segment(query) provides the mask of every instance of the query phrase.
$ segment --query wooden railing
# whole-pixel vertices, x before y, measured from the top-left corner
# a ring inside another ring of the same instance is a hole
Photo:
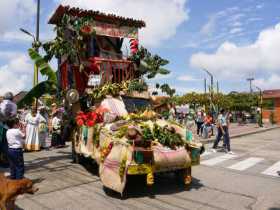
[[[90,59],[90,60],[95,62],[95,63],[98,67],[102,76],[102,83],[112,82],[113,83],[120,83],[120,82],[133,79],[135,76],[135,70],[134,65],[132,61],[124,60],[111,59],[105,58],[95,57]]]

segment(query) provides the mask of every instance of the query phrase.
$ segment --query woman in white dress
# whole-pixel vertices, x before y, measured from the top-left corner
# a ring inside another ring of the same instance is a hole
[[[39,126],[41,118],[39,113],[37,113],[37,111],[35,107],[33,107],[31,113],[29,113],[27,114],[25,119],[26,127],[26,134],[25,149],[28,151],[39,151],[40,149],[39,129]]]

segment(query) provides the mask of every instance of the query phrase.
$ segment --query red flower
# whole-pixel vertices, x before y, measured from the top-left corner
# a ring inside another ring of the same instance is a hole
[[[95,124],[96,123],[92,120],[88,120],[87,123],[88,128],[89,127],[93,127]]]
[[[75,122],[79,125],[77,126],[83,126],[84,125],[84,121],[81,119],[79,119]]]

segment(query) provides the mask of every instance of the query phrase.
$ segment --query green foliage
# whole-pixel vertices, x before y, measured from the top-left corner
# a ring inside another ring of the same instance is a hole
[[[45,81],[40,83],[30,90],[24,98],[17,103],[18,107],[21,108],[26,105],[31,105],[33,102],[35,97],[36,98],[40,98],[43,94],[48,93],[52,94],[56,92],[56,84],[52,81]]]
[[[165,93],[169,96],[171,97],[175,94],[176,90],[175,89],[171,89],[169,85],[168,84],[164,84],[160,86],[161,91]]]
[[[139,91],[137,92],[142,92],[147,90],[148,88],[147,84],[144,81],[140,80],[141,81],[137,80],[133,80],[129,83],[128,88],[128,92]]]
[[[201,106],[205,106],[207,110],[214,109],[212,108],[217,109],[217,107],[222,108],[224,108],[228,110],[237,111],[246,111],[250,112],[252,107],[254,107],[258,106],[259,102],[258,95],[256,94],[242,93],[233,93],[225,94],[219,93],[213,94],[212,103],[211,105],[211,101],[210,98],[210,94],[203,94],[192,92],[193,93],[189,93],[182,96],[178,96],[172,97],[172,101],[173,101],[178,105],[186,104],[190,104],[194,107]]]
[[[92,27],[93,22],[93,18],[88,16],[82,17],[76,17],[65,14],[62,19],[61,23],[55,27],[55,31],[57,35],[55,39],[44,44],[43,43],[43,47],[47,54],[45,57],[47,60],[51,60],[54,55],[57,58],[64,56],[68,57],[68,59],[72,64],[76,61],[80,62],[81,59],[80,56],[84,57],[83,53],[86,46],[84,41],[84,37],[88,35],[95,35],[95,32]],[[92,29],[90,32],[85,34],[81,29],[86,26]]]
[[[144,141],[148,141],[153,140],[153,135],[151,130],[149,126],[147,125],[142,125],[141,127],[142,133],[142,137]]]
[[[184,146],[185,144],[184,140],[183,140],[179,134],[174,131],[173,131],[166,127],[163,128],[156,124],[154,124],[153,132],[153,136],[155,140],[156,139],[163,145],[168,147],[173,148],[176,146]]]
[[[135,62],[139,66],[138,71],[139,76],[145,76],[149,79],[153,78],[158,74],[160,74],[165,75],[170,73],[171,72],[166,69],[162,67],[166,65],[170,62],[168,60],[164,59],[157,55],[153,55],[145,48],[141,46],[137,53],[133,55],[130,59]]]
[[[53,69],[52,69],[48,63],[35,49],[31,48],[28,50],[30,58],[35,62],[35,64],[42,75],[47,76],[49,81],[56,82],[57,80],[56,74]]]

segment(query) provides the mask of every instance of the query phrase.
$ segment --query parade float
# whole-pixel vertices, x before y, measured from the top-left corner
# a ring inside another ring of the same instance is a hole
[[[162,172],[175,172],[185,185],[191,184],[191,167],[199,164],[203,147],[201,143],[186,140],[186,129],[172,121],[162,120],[160,115],[154,112],[145,79],[153,78],[158,74],[165,74],[170,73],[162,67],[169,62],[156,55],[152,55],[145,48],[139,47],[138,38],[138,30],[146,26],[144,21],[105,14],[97,11],[83,10],[66,6],[59,6],[48,22],[54,24],[57,36],[54,40],[43,45],[47,55],[45,59],[49,59],[54,56],[58,59],[57,86],[61,95],[69,106],[75,121],[75,126],[72,130],[72,149],[74,161],[80,162],[82,156],[90,158],[96,162],[99,168],[99,175],[104,186],[122,194],[126,184],[128,175],[146,175],[147,185],[154,185],[154,174]],[[124,54],[125,49],[123,45],[126,39],[131,52]]]

